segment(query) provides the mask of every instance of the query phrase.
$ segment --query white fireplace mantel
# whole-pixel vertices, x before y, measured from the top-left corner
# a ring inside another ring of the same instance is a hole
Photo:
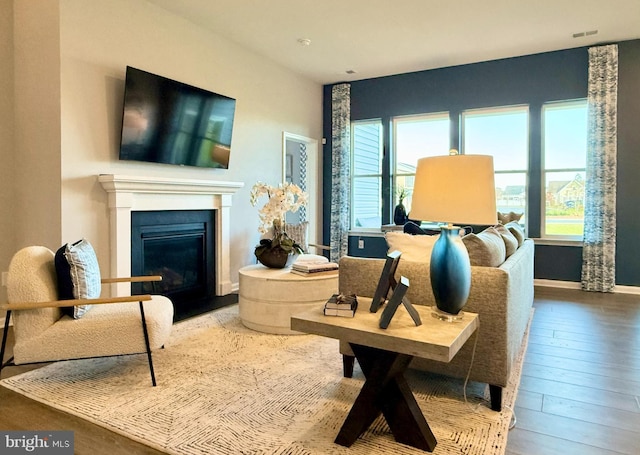
[[[158,177],[103,174],[98,176],[98,180],[108,194],[108,203],[110,210],[110,260],[112,276],[122,277],[131,275],[131,211],[169,210],[216,210],[215,220],[216,226],[215,235],[216,295],[225,295],[232,292],[232,284],[230,276],[230,210],[232,203],[232,195],[245,184],[241,182],[220,181]],[[130,292],[130,284],[120,283],[117,287],[117,296]]]

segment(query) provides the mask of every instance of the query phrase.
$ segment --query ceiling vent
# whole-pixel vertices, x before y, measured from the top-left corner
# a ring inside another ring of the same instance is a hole
[[[577,38],[595,35],[598,33],[598,30],[592,30],[588,31],[575,33],[571,36],[573,36],[573,38]]]

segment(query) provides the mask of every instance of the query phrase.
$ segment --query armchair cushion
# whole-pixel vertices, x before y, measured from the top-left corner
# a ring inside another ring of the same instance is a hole
[[[101,275],[96,255],[92,246],[85,238],[72,244],[66,244],[57,251],[55,258],[56,271],[58,279],[58,290],[60,299],[84,299],[99,298],[101,293]],[[63,311],[78,320],[90,309],[92,305],[78,305]]]

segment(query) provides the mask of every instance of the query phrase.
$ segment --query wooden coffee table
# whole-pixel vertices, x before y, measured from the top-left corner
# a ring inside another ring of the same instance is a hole
[[[370,299],[358,297],[359,307],[354,318],[323,316],[322,306],[291,317],[291,329],[312,334],[343,340],[349,342],[365,376],[366,380],[334,442],[349,448],[382,412],[397,442],[428,451],[433,451],[437,442],[409,387],[404,373],[414,356],[445,362],[450,361],[478,327],[479,322],[477,314],[465,312],[463,320],[452,323],[442,321],[432,317],[430,307],[415,305],[423,324],[417,327],[403,306],[399,308],[387,329],[380,329],[378,324],[382,309],[375,313],[369,313]]]

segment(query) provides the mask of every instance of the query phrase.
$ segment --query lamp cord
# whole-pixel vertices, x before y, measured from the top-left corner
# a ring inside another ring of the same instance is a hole
[[[482,403],[480,402],[473,406],[468,402],[467,395],[467,386],[470,376],[476,353],[477,344],[479,336],[479,332],[480,328],[476,329],[474,344],[470,363],[463,387],[463,394],[465,403],[473,412],[477,412]],[[503,408],[508,409],[511,413],[511,420],[508,429],[509,430],[513,429],[516,425],[517,419],[515,411],[509,406],[503,404]]]
[[[477,410],[481,404],[480,402],[474,406],[470,406],[472,405],[468,402],[467,395],[467,386],[470,376],[475,357],[480,327],[476,330],[474,342],[471,359],[466,377],[463,386],[463,395],[465,403],[468,406],[473,410],[471,411],[477,412]]]

